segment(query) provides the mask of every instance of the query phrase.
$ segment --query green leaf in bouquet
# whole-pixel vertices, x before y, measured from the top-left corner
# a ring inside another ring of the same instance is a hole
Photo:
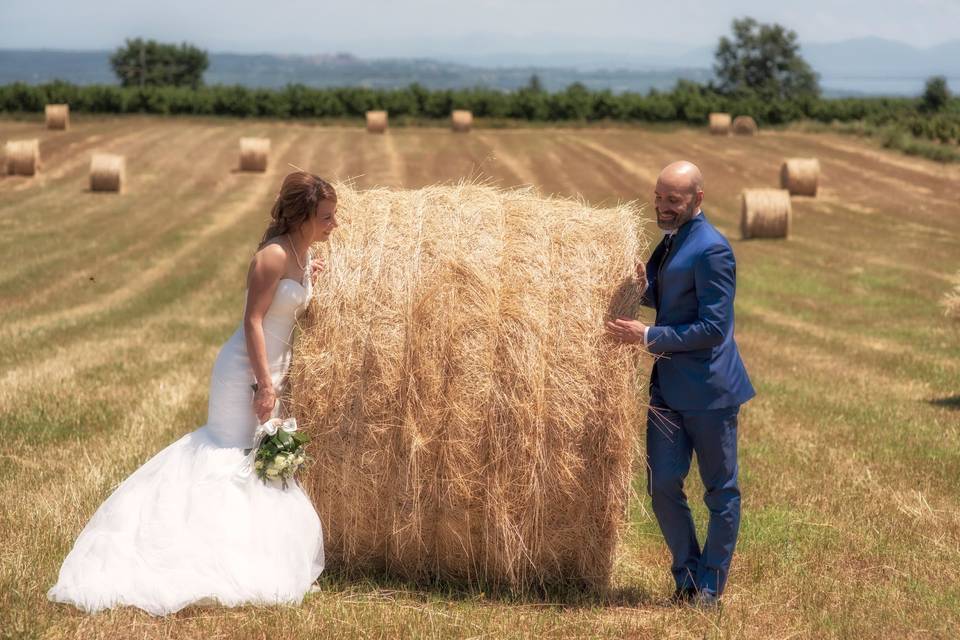
[[[287,447],[293,444],[293,439],[289,433],[285,431],[278,431],[278,437],[282,446]]]
[[[310,441],[309,435],[299,431],[292,433],[292,438],[298,445],[302,445]]]

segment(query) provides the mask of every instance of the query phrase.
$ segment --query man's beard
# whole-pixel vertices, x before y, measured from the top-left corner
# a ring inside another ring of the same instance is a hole
[[[683,213],[675,214],[672,212],[667,212],[667,215],[674,216],[670,222],[661,223],[660,219],[661,211],[655,207],[655,211],[657,215],[657,224],[660,229],[667,231],[672,231],[678,229],[684,223],[692,218],[697,208],[695,201]]]

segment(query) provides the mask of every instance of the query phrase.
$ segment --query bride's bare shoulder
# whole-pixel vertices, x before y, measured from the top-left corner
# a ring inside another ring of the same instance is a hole
[[[258,249],[252,258],[248,274],[248,278],[254,277],[266,279],[279,279],[286,270],[287,260],[287,248],[280,242],[271,240]]]

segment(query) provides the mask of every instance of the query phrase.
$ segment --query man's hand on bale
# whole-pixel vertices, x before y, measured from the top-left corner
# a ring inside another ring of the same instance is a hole
[[[636,265],[636,276],[638,285],[641,291],[642,292],[646,291],[648,284],[646,275],[645,264],[642,262],[638,262]]]

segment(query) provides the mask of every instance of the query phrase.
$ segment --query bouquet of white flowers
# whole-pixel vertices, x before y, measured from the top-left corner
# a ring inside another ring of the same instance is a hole
[[[304,446],[310,440],[309,436],[297,430],[297,423],[295,418],[282,419],[272,418],[258,426],[254,434],[254,441],[256,445],[253,467],[258,477],[264,482],[280,480],[285,490],[288,482],[309,459],[304,452]]]

